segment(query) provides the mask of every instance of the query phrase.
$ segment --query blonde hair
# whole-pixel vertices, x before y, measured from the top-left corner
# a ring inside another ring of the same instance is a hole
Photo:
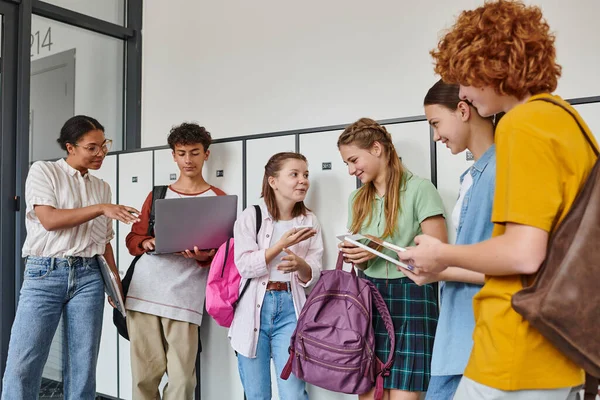
[[[383,147],[383,153],[387,160],[387,169],[388,173],[386,185],[386,192],[384,200],[385,224],[385,229],[383,237],[392,237],[397,229],[397,218],[401,211],[400,196],[400,191],[403,184],[403,177],[404,171],[392,141],[391,136],[384,126],[369,118],[362,118],[346,128],[337,140],[338,149],[343,145],[354,145],[362,149],[369,150],[376,141]],[[353,233],[358,233],[366,220],[369,225],[373,217],[373,203],[375,199],[376,189],[373,180],[364,185],[358,190],[353,203],[353,217],[350,229]]]

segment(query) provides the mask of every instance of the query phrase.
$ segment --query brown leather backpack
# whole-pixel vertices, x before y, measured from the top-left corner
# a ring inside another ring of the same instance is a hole
[[[570,210],[550,238],[546,257],[531,285],[524,284],[524,288],[512,296],[512,307],[564,354],[594,377],[600,377],[600,197],[600,161],[597,160],[582,189],[576,198]],[[575,120],[597,157],[599,152],[589,135],[573,112],[558,102],[548,98],[535,99],[552,103],[568,112]],[[597,391],[599,381],[595,381],[595,390]],[[594,383],[588,382],[588,386],[592,389]]]

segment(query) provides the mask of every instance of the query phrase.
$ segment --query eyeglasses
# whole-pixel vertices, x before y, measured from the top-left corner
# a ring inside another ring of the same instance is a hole
[[[97,156],[100,152],[101,151],[105,154],[107,154],[110,150],[112,146],[112,141],[111,139],[107,139],[100,145],[94,144],[87,146],[82,146],[75,143],[74,146],[78,146],[83,148],[84,149],[88,152],[90,156]]]

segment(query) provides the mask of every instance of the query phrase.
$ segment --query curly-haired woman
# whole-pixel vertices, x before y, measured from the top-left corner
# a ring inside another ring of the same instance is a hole
[[[432,54],[436,64],[435,71],[447,82],[460,83],[460,97],[474,105],[482,116],[490,116],[502,111],[507,112],[496,129],[497,172],[492,220],[495,225],[492,239],[474,245],[450,246],[426,235],[416,238],[418,247],[398,255],[402,260],[410,260],[419,269],[429,272],[439,272],[452,265],[487,275],[485,285],[474,298],[475,325],[473,351],[454,399],[577,399],[577,389],[584,381],[584,372],[519,315],[511,306],[511,296],[523,288],[521,276],[536,274],[546,255],[548,239],[567,213],[596,160],[592,146],[586,140],[572,116],[560,107],[547,101],[554,101],[569,109],[588,132],[593,146],[598,148],[586,125],[571,106],[559,97],[551,94],[556,88],[562,69],[556,62],[555,40],[539,8],[514,1],[498,0],[461,14],[453,27],[441,40]]]

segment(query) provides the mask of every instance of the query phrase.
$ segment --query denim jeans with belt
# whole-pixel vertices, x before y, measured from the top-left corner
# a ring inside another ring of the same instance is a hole
[[[279,399],[284,400],[307,400],[308,396],[305,390],[305,383],[292,374],[287,380],[282,380],[280,376],[289,356],[289,349],[291,337],[296,327],[297,321],[291,291],[266,291],[261,312],[260,330],[256,358],[247,358],[238,353],[238,368],[247,400],[268,400],[272,399],[271,386],[271,375],[270,360],[273,359],[277,376]]]
[[[64,319],[63,370],[64,400],[94,400],[96,393],[96,368],[102,327],[104,304],[104,285],[99,265],[96,258],[73,257],[63,258],[30,257],[27,260],[16,316],[12,327],[5,373],[3,379],[3,387],[2,400],[33,400],[38,398],[44,366],[48,357],[52,340],[62,314]]]

